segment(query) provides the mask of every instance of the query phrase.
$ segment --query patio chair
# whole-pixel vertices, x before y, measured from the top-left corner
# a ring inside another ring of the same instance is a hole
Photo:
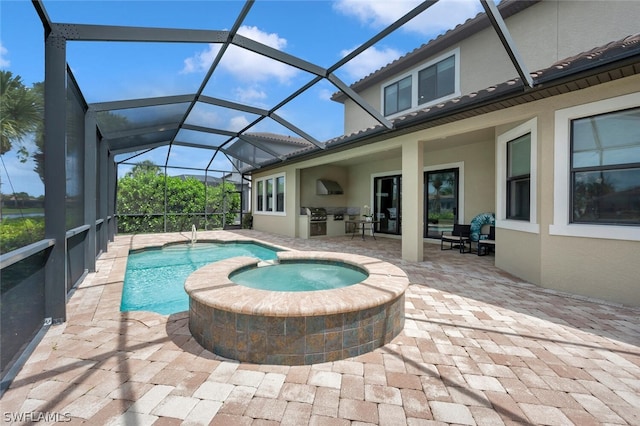
[[[471,225],[455,224],[452,231],[442,231],[441,236],[441,250],[450,250],[457,247],[461,253],[467,253],[471,252]],[[450,247],[445,249],[445,243],[449,243]],[[467,243],[468,245],[468,251],[467,248]]]
[[[489,229],[489,233],[486,239],[481,238],[483,237],[482,235],[478,242],[477,256],[483,256],[489,254],[492,250],[495,254],[495,246],[496,242],[495,237],[495,227],[491,225]]]

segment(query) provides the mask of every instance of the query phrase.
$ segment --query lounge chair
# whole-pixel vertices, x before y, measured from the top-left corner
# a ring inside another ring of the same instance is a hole
[[[493,250],[495,254],[495,246],[496,242],[495,237],[495,226],[490,226],[488,235],[486,239],[480,238],[478,241],[478,245],[477,256],[483,256],[488,254]]]
[[[459,248],[460,253],[467,253],[471,252],[471,225],[455,224],[452,231],[443,231],[441,234],[441,250],[450,250],[454,248]],[[445,248],[445,242],[449,242],[450,248]],[[468,251],[467,248],[467,243],[468,245]]]

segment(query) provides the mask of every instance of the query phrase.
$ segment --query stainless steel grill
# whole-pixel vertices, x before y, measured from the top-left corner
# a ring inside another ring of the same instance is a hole
[[[326,209],[322,208],[306,207],[308,218],[310,222],[326,222],[327,218],[327,213]]]
[[[323,208],[307,207],[306,210],[309,223],[309,236],[319,236],[327,234],[327,211]]]

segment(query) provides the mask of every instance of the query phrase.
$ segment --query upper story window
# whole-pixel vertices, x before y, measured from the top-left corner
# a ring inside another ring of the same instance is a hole
[[[285,213],[285,174],[278,174],[280,175],[269,176],[262,178],[256,180],[255,188],[256,194],[256,212],[265,213]]]
[[[571,167],[570,174],[571,196],[571,222],[591,224],[640,224],[640,107],[631,109],[602,114],[571,120]]]
[[[405,73],[401,78],[381,86],[382,105],[385,116],[391,116],[434,103],[453,98],[460,95],[459,70],[459,48],[444,54]]]
[[[384,90],[384,107],[385,115],[391,115],[411,108],[412,102],[411,103],[412,85],[412,77],[408,76],[399,81],[385,87]]]
[[[455,57],[453,55],[445,59],[420,71],[418,75],[418,104],[424,104],[442,98],[455,92]]]

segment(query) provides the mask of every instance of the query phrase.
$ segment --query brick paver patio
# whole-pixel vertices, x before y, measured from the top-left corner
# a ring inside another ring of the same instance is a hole
[[[368,354],[336,362],[294,367],[250,364],[226,360],[202,349],[189,334],[187,313],[165,316],[144,312],[120,313],[119,307],[128,249],[146,241],[160,242],[189,236],[119,236],[98,261],[97,271],[88,275],[69,299],[66,323],[50,328],[1,400],[4,423],[27,424],[28,416],[44,418],[43,424],[69,421],[65,424],[116,425],[267,425],[272,424],[295,425],[425,425],[448,424],[475,425],[526,424],[557,425],[640,424],[640,310],[557,293],[522,282],[492,266],[494,258],[441,250],[437,245],[425,244],[425,260],[417,264],[400,260],[400,241],[386,238],[351,240],[349,236],[303,240],[244,230],[199,233],[200,238],[250,238],[295,249],[342,251],[380,258],[403,268],[412,282],[406,294],[406,328],[393,342]]]

